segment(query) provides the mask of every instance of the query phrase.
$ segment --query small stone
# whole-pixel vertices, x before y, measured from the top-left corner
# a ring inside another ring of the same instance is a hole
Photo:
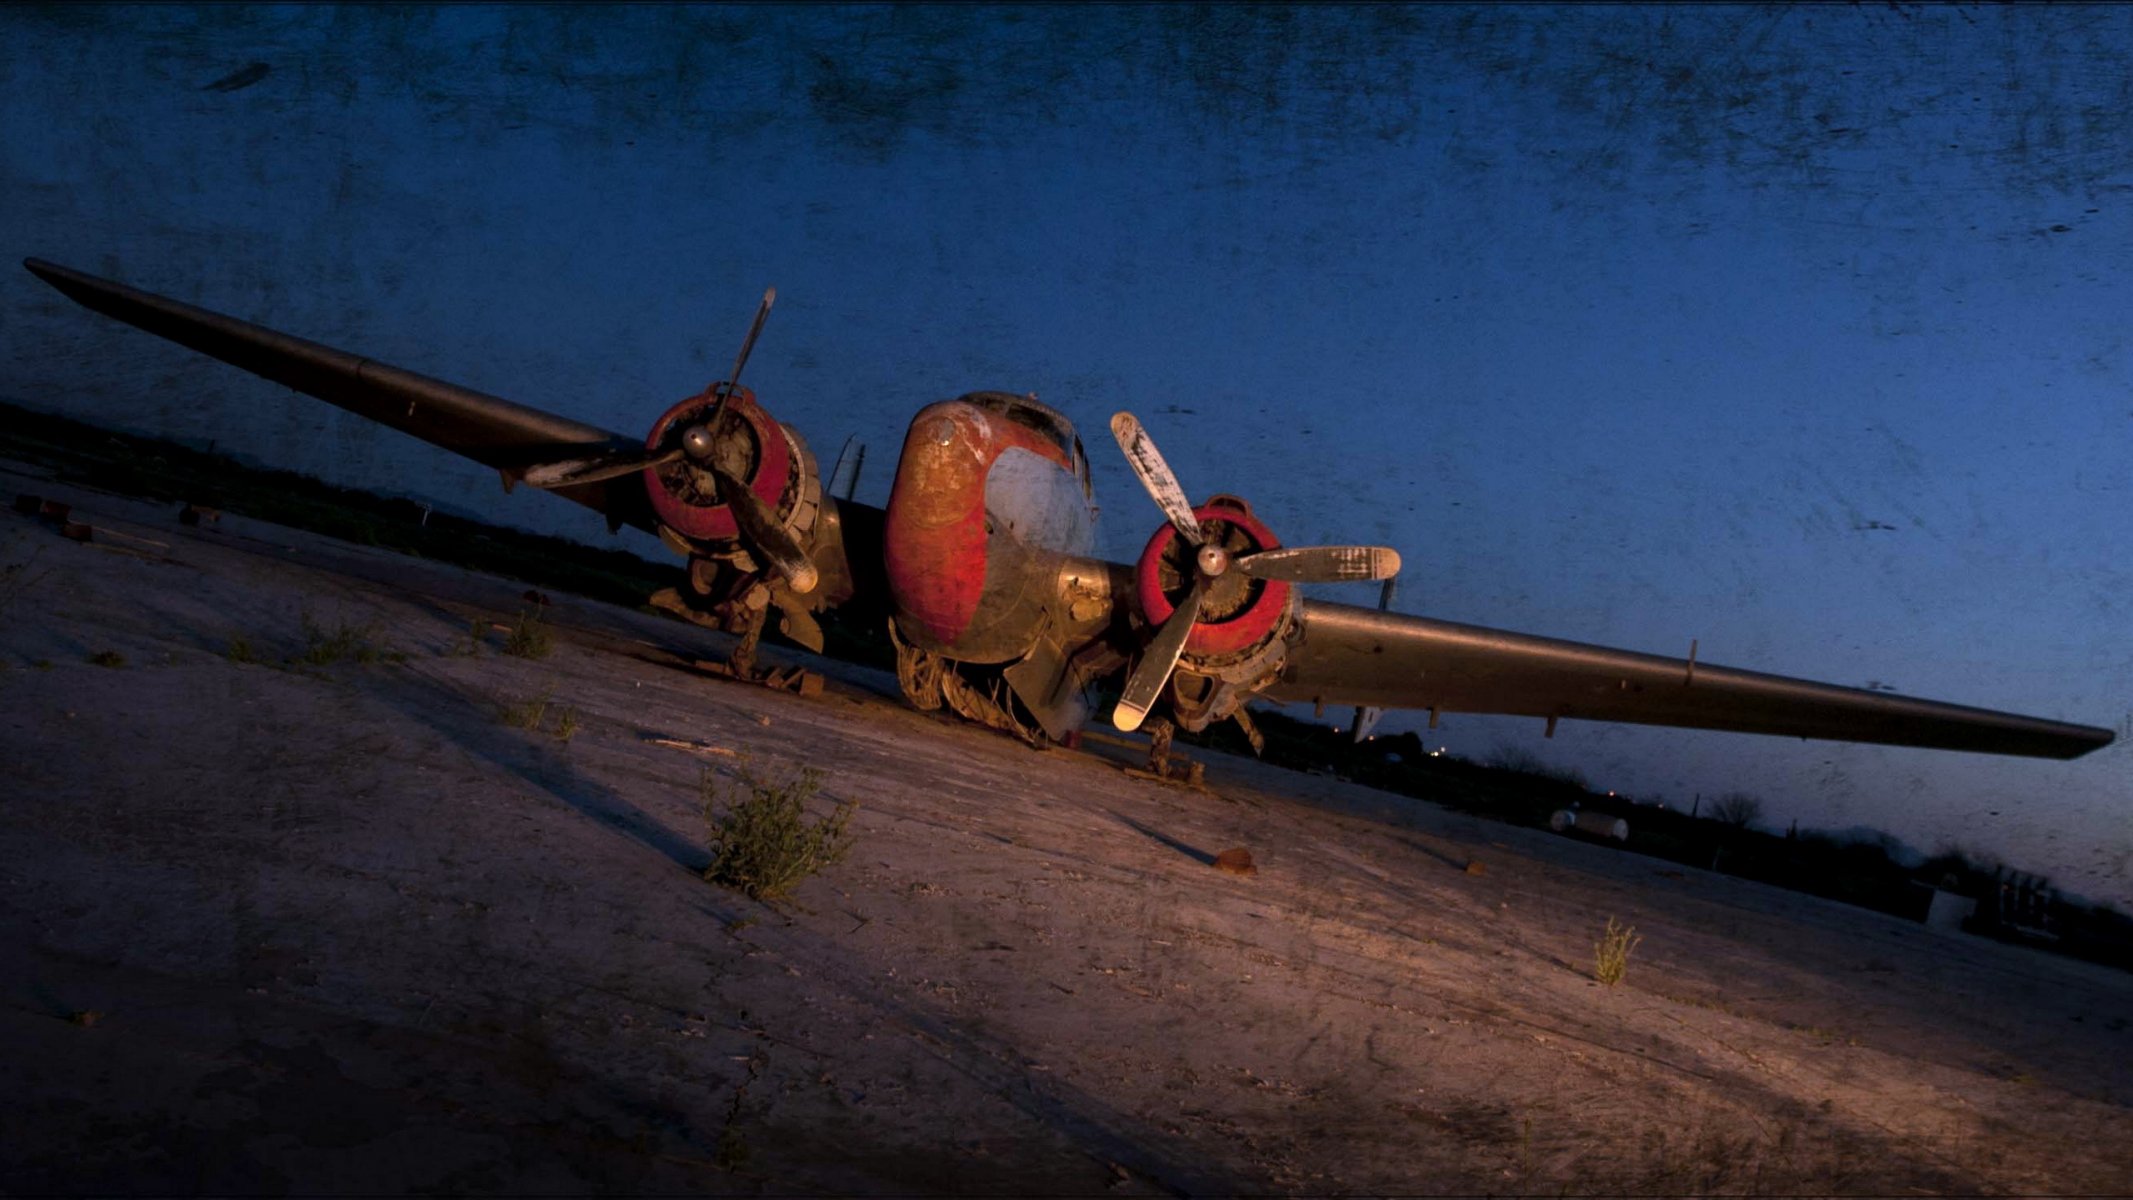
[[[103,1016],[101,1012],[94,1010],[83,1010],[71,1014],[69,1018],[71,1023],[86,1028],[95,1026]]]
[[[1242,876],[1255,875],[1257,870],[1249,850],[1244,848],[1233,848],[1221,852],[1216,856],[1212,864],[1216,869],[1229,873]]]
[[[1480,859],[1472,859],[1467,862],[1464,869],[1465,873],[1471,876],[1479,876],[1487,874],[1485,865]]]

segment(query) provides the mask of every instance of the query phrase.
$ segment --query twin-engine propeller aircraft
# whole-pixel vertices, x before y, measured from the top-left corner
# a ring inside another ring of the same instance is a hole
[[[687,561],[686,586],[660,595],[662,606],[741,636],[733,673],[750,675],[755,645],[772,609],[791,641],[821,650],[817,612],[842,604],[884,607],[904,695],[921,709],[948,708],[1038,744],[1072,739],[1088,719],[1093,685],[1124,673],[1112,720],[1123,731],[1149,724],[1160,764],[1174,723],[1192,731],[1233,718],[1258,745],[1244,702],[1250,698],[1420,710],[1526,716],[1611,721],[2070,759],[2111,743],[2110,730],[1709,665],[1655,656],[1309,599],[1296,584],[1391,578],[1400,559],[1389,547],[1287,547],[1241,497],[1218,494],[1194,506],[1136,418],[1121,411],[1110,422],[1113,436],[1165,519],[1131,565],[1096,559],[1088,459],[1070,421],[1033,397],[984,390],[922,408],[911,422],[886,510],[827,495],[814,455],[738,381],[774,296],[767,292],[730,376],[668,408],[641,441],[31,258],[26,268],[80,304],[498,469],[507,489],[522,482],[603,512],[611,526],[646,529]]]

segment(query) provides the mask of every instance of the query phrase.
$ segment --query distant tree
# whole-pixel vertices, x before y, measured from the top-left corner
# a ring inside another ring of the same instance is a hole
[[[1751,827],[1761,819],[1764,809],[1763,802],[1757,797],[1747,793],[1735,791],[1716,797],[1711,807],[1710,818],[1721,823],[1743,829]]]

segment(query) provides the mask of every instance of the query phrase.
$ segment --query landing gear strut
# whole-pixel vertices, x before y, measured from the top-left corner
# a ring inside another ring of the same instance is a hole
[[[780,609],[782,633],[810,649],[821,649],[821,629],[804,611],[793,612],[797,599],[782,595],[758,573],[736,574],[730,564],[698,557],[689,564],[689,596],[674,588],[663,589],[650,597],[650,605],[702,626],[737,635],[739,640],[724,662],[706,659],[693,661],[693,667],[706,673],[814,697],[823,690],[823,676],[798,666],[758,669],[756,657],[772,607]]]
[[[1173,760],[1172,746],[1176,730],[1175,723],[1164,717],[1151,717],[1143,723],[1151,738],[1147,773],[1160,781],[1180,783],[1196,788],[1204,786],[1205,764],[1179,755]]]

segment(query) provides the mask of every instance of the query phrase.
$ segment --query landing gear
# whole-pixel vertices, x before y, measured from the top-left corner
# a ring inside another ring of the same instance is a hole
[[[798,666],[759,669],[755,658],[772,609],[779,611],[781,633],[806,648],[820,652],[823,644],[821,630],[799,597],[748,564],[721,558],[695,557],[690,562],[687,593],[677,588],[665,588],[650,597],[649,604],[696,624],[738,636],[738,642],[725,661],[695,660],[694,668],[710,674],[814,697],[823,690],[823,676]]]
[[[1149,734],[1151,741],[1146,775],[1163,782],[1177,783],[1196,788],[1204,788],[1205,764],[1179,755],[1173,758],[1172,747],[1177,727],[1167,718],[1151,717],[1143,725]]]
[[[896,652],[898,682],[907,700],[922,711],[936,711],[944,705],[961,717],[1011,735],[1036,749],[1046,749],[1052,744],[1040,725],[1024,718],[1005,679],[998,672],[979,668],[978,679],[967,678],[954,662],[903,641],[893,619],[887,625]]]

